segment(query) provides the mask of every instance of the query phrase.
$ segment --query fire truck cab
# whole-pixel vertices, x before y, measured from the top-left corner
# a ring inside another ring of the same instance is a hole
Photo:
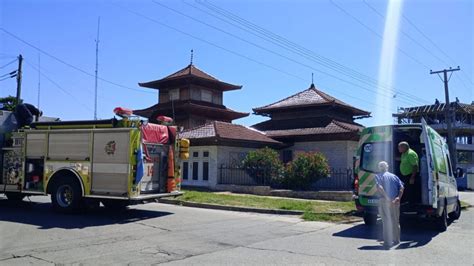
[[[15,116],[12,112],[0,111],[0,141],[1,149],[0,164],[1,168],[0,193],[4,193],[9,200],[22,200],[25,196],[38,195],[51,195],[52,206],[56,211],[67,212],[76,210],[87,204],[98,205],[100,201],[106,207],[124,207],[131,204],[150,201],[160,198],[180,195],[179,163],[175,163],[179,158],[179,146],[175,126],[149,123],[126,115],[119,119],[79,121],[37,122],[15,130]]]

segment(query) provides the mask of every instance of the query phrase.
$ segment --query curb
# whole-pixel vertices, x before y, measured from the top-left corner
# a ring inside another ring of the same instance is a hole
[[[265,214],[291,215],[301,215],[305,213],[302,211],[285,210],[271,209],[263,209],[247,207],[243,207],[229,206],[212,204],[198,203],[169,199],[159,199],[158,202],[160,203],[190,207],[210,209],[221,210],[231,211],[244,212],[258,213]]]

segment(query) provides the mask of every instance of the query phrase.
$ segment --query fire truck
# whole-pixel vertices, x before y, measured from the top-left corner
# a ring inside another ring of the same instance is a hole
[[[160,117],[161,124],[148,123],[133,115],[131,111],[123,108],[116,108],[114,111],[118,118],[103,120],[79,121],[21,122],[25,120],[21,112],[0,111],[0,171],[2,175],[0,179],[0,193],[4,193],[8,200],[20,202],[25,196],[42,195],[51,195],[52,208],[61,212],[72,212],[87,206],[97,206],[101,203],[107,208],[123,208],[128,205],[153,201],[159,198],[181,195],[180,188],[179,159],[189,157],[189,139],[177,139],[177,129],[169,118]]]

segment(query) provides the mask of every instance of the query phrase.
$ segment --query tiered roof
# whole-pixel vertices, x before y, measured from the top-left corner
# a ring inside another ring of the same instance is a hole
[[[156,89],[165,89],[174,86],[191,82],[195,84],[200,84],[204,86],[212,86],[212,88],[218,89],[224,91],[236,90],[241,89],[242,85],[236,85],[228,83],[221,81],[207,73],[201,70],[192,64],[191,64],[176,72],[161,79],[149,82],[139,83],[139,86],[144,87]]]
[[[281,100],[271,104],[262,107],[254,108],[253,110],[255,114],[263,115],[267,115],[273,112],[281,110],[289,109],[304,108],[313,107],[326,106],[330,105],[339,107],[347,110],[351,112],[356,116],[369,116],[370,112],[359,109],[348,104],[325,93],[320,90],[313,84],[311,84],[310,88]]]

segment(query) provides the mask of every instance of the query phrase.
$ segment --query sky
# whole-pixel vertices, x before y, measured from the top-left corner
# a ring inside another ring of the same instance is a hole
[[[63,120],[92,119],[94,115],[94,86],[95,52],[98,18],[100,17],[98,102],[98,118],[113,118],[113,109],[118,106],[140,110],[157,103],[158,91],[139,87],[138,83],[162,78],[190,64],[190,49],[194,50],[193,64],[222,81],[243,86],[241,90],[224,93],[224,105],[234,110],[252,113],[252,108],[264,106],[309,88],[314,72],[314,83],[319,89],[356,107],[373,112],[378,109],[386,113],[395,113],[398,107],[415,106],[434,103],[435,97],[444,103],[444,89],[442,81],[429,71],[460,66],[461,71],[453,72],[449,85],[451,101],[458,97],[461,102],[469,103],[473,102],[474,74],[474,3],[469,0],[414,0],[401,2],[401,15],[397,42],[395,46],[392,84],[378,82],[388,2],[375,0],[289,0],[231,1],[207,0],[163,1],[157,0],[119,1],[1,0],[0,8],[0,76],[16,69],[16,62],[3,67],[21,53],[25,59],[23,69],[22,97],[27,103],[38,104],[38,87],[40,108],[46,116],[59,117]],[[15,95],[16,87],[15,79],[0,79],[0,96]],[[250,126],[267,118],[253,115],[233,122]],[[379,123],[374,117],[356,121],[368,126]]]

